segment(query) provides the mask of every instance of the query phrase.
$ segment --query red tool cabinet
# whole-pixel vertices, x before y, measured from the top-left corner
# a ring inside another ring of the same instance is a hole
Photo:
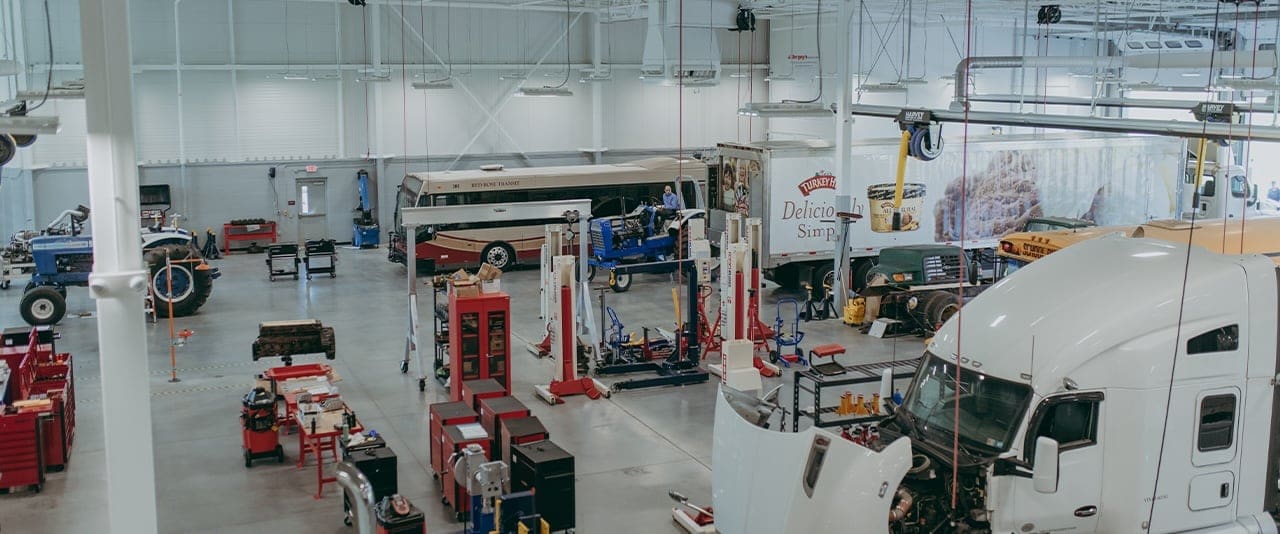
[[[444,473],[444,463],[451,452],[444,452],[444,428],[448,426],[478,422],[479,418],[475,411],[462,401],[430,404],[428,408],[429,414],[429,452],[431,467],[434,476],[439,477]]]
[[[506,392],[511,389],[510,366],[510,298],[506,293],[498,292],[461,297],[451,290],[449,294],[450,378],[450,399],[456,401],[462,399],[462,382],[475,379],[494,378]]]
[[[75,430],[75,418],[76,402],[72,372],[72,358],[70,354],[53,354],[50,359],[36,364],[34,370],[35,379],[30,389],[31,397],[45,396],[52,401],[49,420],[43,424],[44,460],[48,470],[61,471],[69,461]]]
[[[16,488],[30,488],[37,493],[43,488],[45,469],[43,459],[40,427],[42,414],[35,412],[25,412],[0,416],[0,474],[0,490],[7,491]]]
[[[452,471],[452,466],[449,457],[471,444],[476,444],[484,449],[486,458],[492,458],[490,437],[479,424],[473,423],[462,425],[452,425],[444,428],[444,451],[445,469],[441,476],[443,497],[444,502],[453,508],[457,519],[465,519],[470,507],[470,497],[465,487],[458,484]],[[475,435],[466,436],[464,430]]]
[[[499,424],[502,420],[528,417],[531,411],[515,397],[507,396],[489,398],[480,400],[480,422],[484,429],[491,436],[493,443],[492,451],[498,451],[500,435],[499,430]]]
[[[549,439],[549,433],[539,419],[535,416],[500,420],[498,436],[495,442],[494,456],[510,465],[511,461],[511,452],[514,446],[532,443]]]
[[[462,396],[461,401],[465,403],[478,413],[480,413],[480,401],[483,399],[492,399],[507,396],[507,390],[498,380],[491,378],[468,380],[462,382]]]

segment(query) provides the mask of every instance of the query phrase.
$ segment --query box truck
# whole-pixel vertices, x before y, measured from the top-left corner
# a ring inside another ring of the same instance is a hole
[[[1132,136],[987,136],[963,144],[953,139],[941,156],[932,161],[908,160],[901,215],[895,227],[892,214],[899,139],[865,141],[853,146],[852,175],[842,183],[835,178],[836,149],[826,141],[796,140],[718,144],[718,168],[708,186],[711,236],[724,231],[727,212],[762,218],[765,224],[760,261],[767,277],[785,287],[811,281],[815,287],[831,282],[836,239],[836,193],[850,194],[854,211],[865,217],[849,227],[853,286],[860,289],[882,248],[903,245],[942,244],[960,246],[967,250],[994,248],[1000,235],[1024,229],[1032,219],[1048,216],[1088,219],[1100,225],[1131,224],[1175,216],[1186,159],[1186,142],[1178,139]]]
[[[1280,318],[1280,274],[1274,249],[1266,255],[1223,255],[1186,243],[1108,235],[1066,248],[1023,268],[974,299],[929,342],[902,404],[880,426],[880,439],[865,447],[818,428],[792,434],[767,430],[731,407],[727,393],[717,399],[713,461],[713,501],[717,527],[721,533],[844,531],[895,533],[948,532],[1129,532],[1276,533],[1280,501],[1280,351],[1276,326]]]

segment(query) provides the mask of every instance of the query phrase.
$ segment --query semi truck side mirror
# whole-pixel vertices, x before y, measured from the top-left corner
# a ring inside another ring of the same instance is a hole
[[[1057,441],[1048,437],[1037,437],[1032,477],[1034,489],[1039,493],[1050,494],[1056,493],[1059,475],[1059,445]]]

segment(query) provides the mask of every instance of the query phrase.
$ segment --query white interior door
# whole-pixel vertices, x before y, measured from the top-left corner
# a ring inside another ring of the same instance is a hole
[[[297,190],[298,242],[304,242],[310,240],[328,239],[327,208],[327,179],[322,177],[310,177],[305,179],[299,179],[296,183]]]

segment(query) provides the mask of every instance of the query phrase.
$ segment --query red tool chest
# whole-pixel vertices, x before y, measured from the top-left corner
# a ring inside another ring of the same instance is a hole
[[[510,366],[510,297],[505,293],[499,292],[460,297],[452,290],[449,294],[450,390],[451,400],[462,400],[462,381],[487,378],[495,378],[505,392],[511,390]]]
[[[43,488],[45,469],[43,461],[40,427],[42,414],[35,412],[0,415],[0,473],[4,473],[0,480],[0,488],[6,491],[16,488],[30,488],[37,493]]]
[[[510,465],[512,448],[516,445],[522,445],[550,439],[549,433],[539,419],[535,416],[500,420],[498,434],[494,451],[495,456]]]
[[[501,420],[528,417],[530,413],[529,409],[515,397],[507,396],[488,398],[479,400],[480,408],[480,421],[485,430],[493,439],[493,450],[498,452],[499,424]]]
[[[495,379],[488,378],[484,379],[467,380],[462,383],[461,399],[460,400],[469,406],[478,413],[480,412],[480,400],[502,397],[507,395],[507,391],[505,387]]]
[[[470,407],[462,401],[430,404],[428,408],[429,414],[429,433],[430,437],[429,452],[431,467],[434,476],[438,477],[444,473],[444,463],[449,453],[444,453],[444,428],[451,425],[479,422],[479,415]]]
[[[72,357],[68,354],[54,354],[48,361],[38,362],[35,367],[35,380],[31,388],[31,398],[46,396],[52,403],[52,408],[49,413],[50,419],[43,424],[44,460],[48,470],[61,471],[69,461],[75,430],[75,413],[76,407],[72,369]]]
[[[455,512],[456,519],[464,520],[470,507],[470,497],[465,487],[458,484],[452,471],[452,466],[448,461],[450,456],[471,444],[476,444],[484,449],[486,458],[492,458],[490,437],[478,423],[469,423],[464,425],[452,425],[444,428],[444,449],[445,471],[441,474],[442,487],[445,503],[451,506]]]

